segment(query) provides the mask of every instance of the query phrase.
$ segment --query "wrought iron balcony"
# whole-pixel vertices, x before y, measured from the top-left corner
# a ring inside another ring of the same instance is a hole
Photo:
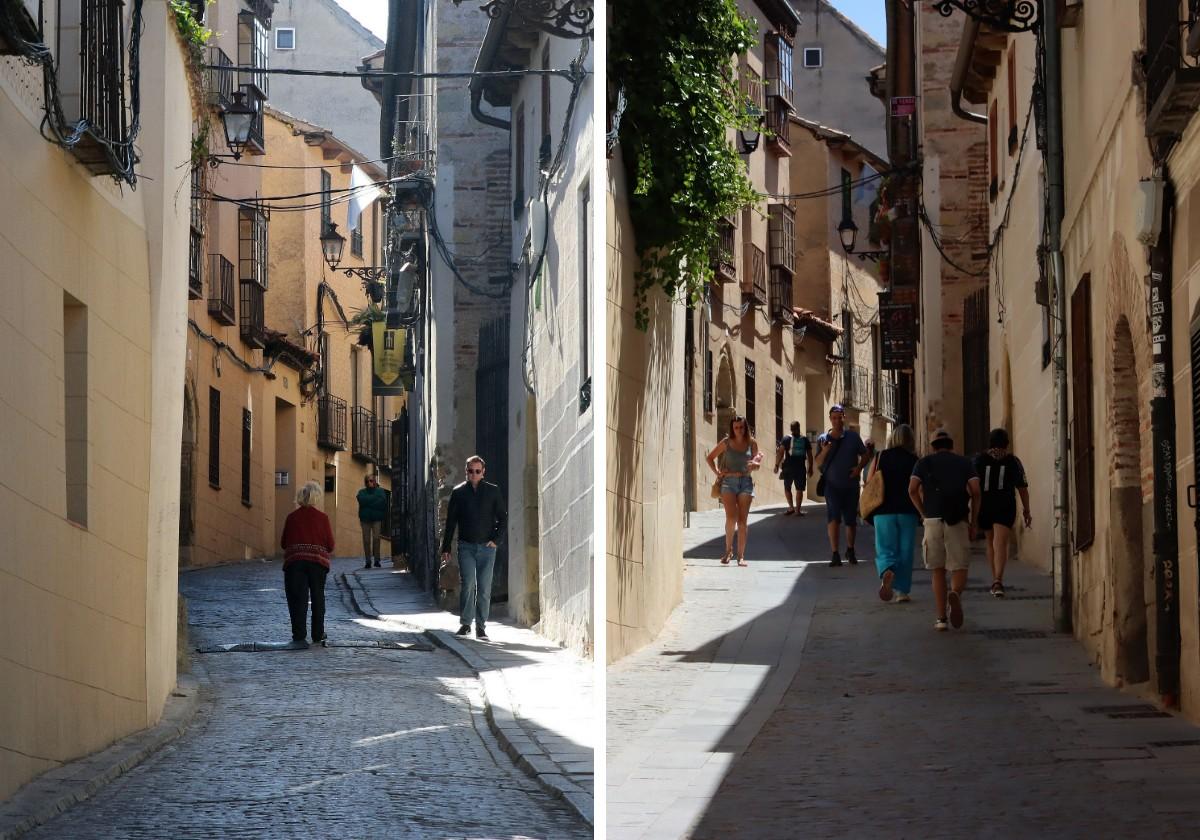
[[[219,108],[228,107],[233,101],[233,93],[235,85],[234,62],[223,50],[216,46],[209,46],[207,50],[207,58],[206,63],[213,68],[206,71],[205,86],[206,99],[209,105]],[[214,69],[219,67],[228,69]]]
[[[782,96],[772,95],[767,98],[766,116],[767,140],[768,147],[777,154],[783,156],[790,156],[790,118],[791,108],[788,102]]]
[[[783,269],[790,274],[794,272],[796,247],[795,242],[795,212],[786,204],[772,204],[769,208],[768,231],[769,265],[773,268]]]
[[[376,418],[372,410],[358,406],[351,410],[351,452],[353,457],[370,462],[376,461],[378,448]]]
[[[772,267],[770,274],[770,304],[769,308],[771,321],[789,325],[794,321],[793,303],[793,278],[791,273],[778,268]]]
[[[897,416],[898,394],[898,383],[888,376],[881,376],[880,380],[878,413],[888,419],[895,420]]]
[[[235,284],[233,264],[220,254],[209,254],[209,287],[208,312],[213,319],[227,326],[232,326],[236,323],[235,300]]]
[[[1184,65],[1183,45],[1177,8],[1166,8],[1166,4],[1150,4],[1147,11],[1147,63],[1145,67],[1147,116],[1146,132],[1148,137],[1159,139],[1181,136],[1200,106],[1200,67]],[[1192,30],[1199,25],[1192,21]]]
[[[867,410],[871,409],[870,380],[869,372],[864,366],[858,365],[845,364],[842,369],[843,381],[843,404],[862,410]]]
[[[264,348],[266,344],[266,337],[264,303],[264,289],[254,282],[242,280],[240,284],[240,334],[243,341],[253,347],[260,349]]]
[[[319,447],[336,451],[346,450],[347,405],[345,401],[335,396],[329,395],[323,395],[317,399],[318,419],[317,441]]]
[[[711,263],[714,273],[714,280],[719,283],[730,282],[736,282],[737,278],[736,259],[736,229],[730,221],[723,219],[718,224],[718,238],[711,251]]]
[[[752,243],[747,242],[744,248],[742,287],[743,294],[758,303],[764,304],[768,302],[766,261],[766,256],[763,250]]]

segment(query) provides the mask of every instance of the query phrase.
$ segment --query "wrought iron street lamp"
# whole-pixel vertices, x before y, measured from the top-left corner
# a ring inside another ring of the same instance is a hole
[[[932,7],[944,17],[948,17],[957,9],[996,30],[1016,33],[1032,31],[1040,25],[1043,0],[934,0]]]
[[[221,115],[227,144],[232,153],[233,160],[239,160],[244,149],[248,143],[254,120],[257,115],[256,109],[246,102],[245,92],[239,90],[233,93],[234,101],[224,109]]]
[[[858,229],[852,219],[847,217],[840,222],[837,228],[842,247],[847,255],[853,255],[864,261],[869,259],[877,261],[889,254],[888,250],[866,251],[857,252],[855,248]]]
[[[748,114],[752,121],[751,128],[742,128],[738,129],[739,154],[749,155],[758,149],[761,137],[761,128],[764,121],[764,116],[756,103],[750,102],[747,108]]]
[[[386,275],[385,267],[369,266],[339,268],[343,256],[346,239],[338,232],[336,223],[329,222],[319,238],[324,258],[331,271],[341,271],[347,276],[355,276],[368,283],[377,283],[383,280]]]

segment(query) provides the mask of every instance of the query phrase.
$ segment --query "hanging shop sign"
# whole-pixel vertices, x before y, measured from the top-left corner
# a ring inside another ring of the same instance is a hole
[[[402,396],[406,393],[404,356],[407,334],[406,328],[388,329],[383,321],[377,321],[372,324],[372,392],[375,397]]]
[[[898,303],[885,303],[881,294],[880,307],[881,368],[885,370],[911,370],[914,364],[916,347],[916,331],[915,308],[912,304]]]

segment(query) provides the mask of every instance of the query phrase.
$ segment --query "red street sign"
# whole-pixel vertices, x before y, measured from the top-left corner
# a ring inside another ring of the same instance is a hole
[[[914,116],[916,109],[916,97],[912,96],[907,96],[903,97],[893,97],[891,100],[891,113],[892,117],[897,117]]]

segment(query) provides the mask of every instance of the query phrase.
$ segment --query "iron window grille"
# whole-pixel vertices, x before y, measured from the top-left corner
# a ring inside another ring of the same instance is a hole
[[[216,46],[209,46],[207,50],[207,63],[212,69],[207,70],[205,82],[206,94],[206,100],[210,105],[220,108],[225,108],[231,105],[233,101],[234,81],[233,61],[223,50]]]
[[[235,325],[235,285],[233,264],[220,254],[209,254],[209,287],[208,312],[213,319],[227,326]]]
[[[261,349],[265,347],[266,341],[264,302],[264,289],[255,282],[243,280],[240,284],[240,335],[242,340],[250,346]]]
[[[793,93],[793,45],[782,32],[773,32],[767,34],[765,45],[766,67],[765,76],[772,93],[782,98],[790,105],[794,104]]]
[[[376,440],[375,447],[375,462],[389,468],[392,463],[392,454],[393,450],[392,441],[392,422],[381,418],[376,420],[375,427]]]
[[[784,384],[781,378],[775,377],[775,440],[777,445],[781,442],[784,436]]]
[[[777,267],[772,267],[770,272],[769,305],[771,318],[775,323],[790,324],[794,321],[793,302],[793,277],[791,273]]]
[[[238,210],[239,226],[239,280],[254,283],[264,290],[268,289],[268,242],[267,217],[261,209],[243,207]]]
[[[758,303],[766,303],[768,299],[767,290],[766,256],[763,250],[751,242],[746,242],[745,247],[745,256],[744,263],[745,275],[742,279],[742,290],[744,294]]]
[[[241,484],[241,503],[249,508],[251,504],[251,452],[252,414],[249,409],[243,408],[242,415]]]
[[[737,278],[736,261],[736,229],[733,223],[727,219],[721,219],[718,223],[718,235],[711,252],[711,263],[714,273],[714,277],[717,282],[736,282]]]
[[[351,231],[351,235],[350,242],[352,255],[361,258],[363,257],[364,249],[364,245],[362,223],[362,216],[360,215],[357,224]]]
[[[351,452],[353,457],[373,463],[377,456],[377,437],[376,418],[372,410],[359,406],[352,409],[351,414]]]
[[[704,358],[703,389],[703,411],[707,414],[713,413],[713,354],[711,350],[706,350]]]
[[[746,412],[745,417],[749,433],[754,435],[756,426],[756,366],[754,361],[747,359],[745,363],[745,396]]]
[[[881,376],[880,381],[880,400],[879,413],[887,419],[895,421],[897,417],[898,393],[898,384],[891,376]]]
[[[131,142],[126,94],[125,48],[123,26],[123,0],[92,0],[88,2],[59,3],[56,58],[57,62],[56,84],[59,97],[59,113],[52,116],[56,125],[63,123],[70,134],[78,133],[78,140],[67,147],[93,175],[111,175],[131,169],[136,159]]]
[[[347,407],[346,401],[328,394],[319,397],[317,401],[318,415],[318,446],[329,450],[340,451],[346,448]]]
[[[788,102],[781,96],[773,94],[768,98],[766,112],[766,127],[768,131],[768,145],[776,151],[782,154],[790,154],[790,118],[791,108]]]
[[[851,363],[844,363],[843,370],[843,404],[862,410],[870,410],[870,378],[869,371],[863,366]]]
[[[221,394],[217,389],[210,387],[209,392],[209,415],[208,478],[210,486],[216,489],[220,489],[220,410]]]
[[[188,281],[189,299],[199,299],[203,297],[203,254],[205,206],[203,199],[203,174],[201,166],[193,166],[191,173],[191,189],[188,269]]]
[[[738,77],[739,89],[747,110],[758,114],[763,114],[765,110],[765,91],[762,76],[743,61],[739,69]]]

